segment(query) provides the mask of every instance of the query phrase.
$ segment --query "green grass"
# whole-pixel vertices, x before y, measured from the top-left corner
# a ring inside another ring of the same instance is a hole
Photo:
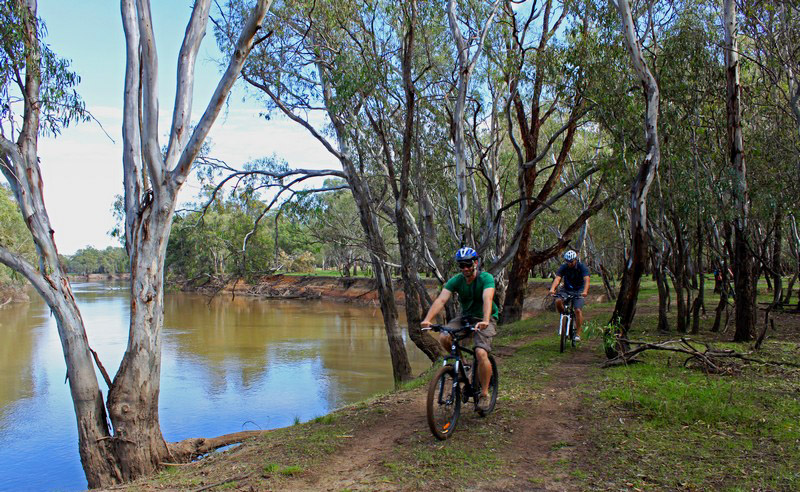
[[[708,376],[699,371],[684,368],[671,356],[659,352],[647,356],[648,363],[610,369],[602,374],[596,393],[597,399],[590,399],[593,418],[597,419],[596,431],[590,438],[595,444],[594,456],[602,457],[602,466],[590,467],[587,483],[605,483],[628,486],[662,489],[800,490],[800,402],[796,396],[800,390],[800,377],[797,372],[747,366],[740,375],[732,376]]]
[[[280,470],[280,473],[285,476],[294,476],[302,472],[303,471],[302,467],[295,465],[291,466],[289,466],[285,467]]]
[[[334,423],[336,419],[336,415],[334,414],[329,414],[317,417],[312,421],[315,423],[326,424],[330,424]]]

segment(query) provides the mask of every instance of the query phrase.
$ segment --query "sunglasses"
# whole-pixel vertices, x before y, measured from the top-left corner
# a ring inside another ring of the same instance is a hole
[[[472,262],[459,262],[458,265],[460,269],[471,268],[474,266]]]

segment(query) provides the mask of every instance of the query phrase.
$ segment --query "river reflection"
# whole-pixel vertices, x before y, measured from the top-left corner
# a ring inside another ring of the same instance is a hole
[[[318,301],[283,301],[220,297],[211,300],[199,295],[171,293],[166,296],[160,410],[162,430],[168,441],[253,429],[266,429],[290,425],[297,419],[304,421],[392,386],[391,366],[379,309]],[[0,490],[78,490],[86,487],[78,457],[74,416],[68,388],[64,383],[65,367],[53,317],[34,294],[31,304],[0,309]],[[86,324],[90,343],[110,372],[117,367],[125,350],[129,300],[127,286],[118,284],[89,283],[73,285]],[[427,359],[406,340],[414,370],[419,373],[428,366]]]
[[[35,319],[28,304],[13,304],[5,307],[0,313],[0,336],[2,340],[0,344],[0,432],[5,427],[6,421],[3,417],[12,403],[20,399],[32,397],[33,393],[33,372],[30,364],[34,350],[34,342],[35,336],[30,327],[40,323],[40,320]]]

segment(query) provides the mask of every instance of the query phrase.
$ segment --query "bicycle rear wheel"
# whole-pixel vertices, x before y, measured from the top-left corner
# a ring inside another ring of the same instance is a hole
[[[569,317],[562,315],[560,318],[560,324],[559,328],[560,336],[560,352],[564,352],[566,344],[567,335],[567,331],[569,327]]]
[[[432,435],[441,440],[445,440],[453,433],[460,413],[461,402],[460,387],[456,384],[457,376],[456,372],[452,366],[443,366],[436,374],[430,383],[427,396],[427,419]]]
[[[498,396],[499,384],[499,375],[494,357],[489,353],[489,359],[492,370],[492,374],[489,385],[490,405],[487,410],[482,410],[477,408],[478,413],[481,417],[485,417],[494,410]],[[478,385],[478,389],[476,393],[480,395],[480,385]]]

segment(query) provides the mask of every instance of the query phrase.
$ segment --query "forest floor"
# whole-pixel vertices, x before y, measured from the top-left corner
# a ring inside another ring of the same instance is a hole
[[[269,431],[238,446],[211,454],[190,465],[169,466],[155,476],[116,488],[128,490],[320,490],[325,491],[380,490],[800,490],[800,316],[789,314],[776,316],[776,326],[760,351],[750,356],[780,364],[738,363],[722,376],[684,367],[681,354],[654,352],[642,355],[647,363],[601,370],[604,358],[601,339],[593,338],[560,354],[555,333],[556,313],[544,312],[534,317],[502,327],[494,345],[500,376],[500,395],[495,411],[483,419],[472,411],[472,402],[464,406],[454,434],[446,441],[437,441],[428,430],[425,414],[425,396],[432,369],[403,388],[341,409],[308,422]],[[665,340],[671,336],[655,334],[656,319],[654,290],[644,290],[632,339]],[[726,343],[733,336],[731,328],[721,334],[705,333],[694,339],[743,352],[752,352],[750,345]],[[613,304],[587,304],[588,325],[598,326],[608,320]],[[706,330],[713,321],[713,309],[701,323]]]

